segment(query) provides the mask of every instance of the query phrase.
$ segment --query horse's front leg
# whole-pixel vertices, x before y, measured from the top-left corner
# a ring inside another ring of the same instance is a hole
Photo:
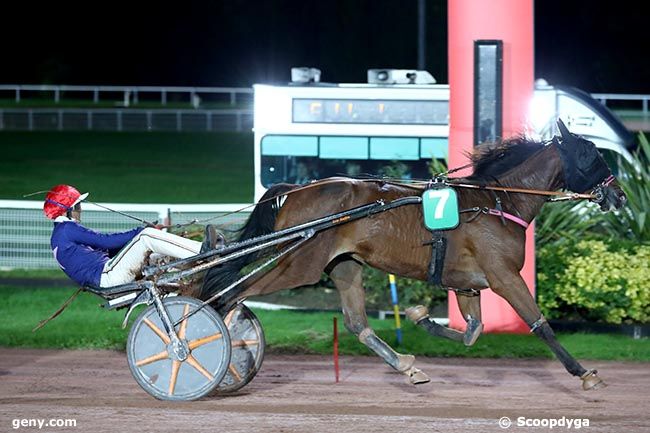
[[[606,385],[598,376],[596,370],[587,370],[581,366],[579,362],[575,360],[557,340],[552,329],[540,311],[528,289],[526,284],[518,272],[505,270],[498,274],[488,275],[491,289],[506,300],[539,338],[546,343],[570,374],[580,377],[584,390],[597,389]],[[495,269],[499,269],[498,265]]]
[[[414,367],[415,357],[411,355],[405,355],[396,352],[385,342],[376,335],[368,323],[365,308],[365,294],[362,282],[362,265],[349,258],[336,264],[329,273],[339,292],[344,316],[345,327],[359,338],[362,343],[379,356],[389,365],[397,371],[408,376],[411,383],[416,384],[426,383],[430,380],[426,374]]]
[[[455,341],[462,342],[467,346],[472,346],[476,341],[484,328],[481,322],[480,292],[468,289],[457,291],[457,302],[462,315],[466,321],[467,325],[465,332],[461,332],[441,325],[437,323],[429,316],[427,307],[420,305],[406,309],[406,314],[409,319],[426,330],[432,335],[447,338]]]

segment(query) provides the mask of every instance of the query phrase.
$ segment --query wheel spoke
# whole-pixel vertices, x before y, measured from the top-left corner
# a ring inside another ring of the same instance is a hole
[[[178,334],[179,339],[184,339],[185,337],[187,326],[188,318],[186,318],[181,322],[180,327]],[[189,311],[189,304],[185,304],[183,312],[183,316],[187,315]]]
[[[172,364],[172,368],[170,380],[168,393],[170,396],[173,395],[178,376],[178,373],[181,365],[181,361],[175,360],[174,360]]]
[[[214,377],[191,355],[189,355],[187,359],[186,358],[187,363],[193,367],[208,379],[213,381]]]
[[[166,345],[170,343],[170,338],[161,330],[150,320],[146,317],[143,321]]]
[[[229,325],[231,321],[233,315],[235,311],[236,310],[231,310],[226,316],[224,319],[224,324],[227,326],[225,327],[229,327]]]
[[[246,347],[253,346],[259,344],[259,340],[234,340],[236,341],[232,341],[231,346],[234,347]]]
[[[136,362],[136,366],[140,367],[157,361],[169,358],[169,354],[168,354],[167,350],[165,350],[159,353],[148,357]]]
[[[230,328],[230,325],[236,315],[237,317],[241,311],[239,308],[233,308],[227,315],[224,320],[224,324],[225,324],[227,328]]]
[[[219,339],[222,338],[222,333],[215,333],[215,334],[188,342],[189,349],[192,350],[203,345]]]
[[[234,364],[230,363],[228,369],[229,371],[236,380],[238,382],[242,380],[241,376],[234,366]]]

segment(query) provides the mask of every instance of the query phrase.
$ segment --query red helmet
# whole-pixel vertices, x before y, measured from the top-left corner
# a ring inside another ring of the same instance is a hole
[[[65,215],[67,211],[71,210],[75,205],[85,199],[88,195],[88,193],[81,194],[77,189],[72,186],[66,185],[57,185],[49,190],[46,197],[43,209],[45,216],[50,219],[54,219],[61,215]]]

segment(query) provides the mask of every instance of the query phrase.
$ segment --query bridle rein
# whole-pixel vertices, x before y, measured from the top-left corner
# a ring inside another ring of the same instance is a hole
[[[509,193],[516,193],[547,196],[549,202],[587,200],[599,204],[605,199],[605,190],[616,178],[611,174],[592,189],[590,193],[580,193],[542,190],[494,185],[487,185],[479,183],[471,183],[466,180],[449,179],[448,175],[473,166],[473,162],[435,175],[431,180],[409,180],[386,178],[351,178],[355,181],[362,182],[379,182],[419,190],[425,189],[433,184],[441,184],[451,187]],[[203,220],[195,220],[191,223],[198,223],[210,221],[235,214],[262,203],[274,201],[279,204],[283,202],[288,195],[326,184],[350,181],[350,179],[335,178],[319,181],[315,180],[310,183],[282,193],[276,196],[270,197],[255,203],[230,212]],[[465,222],[472,222],[482,214],[500,217],[504,224],[507,219],[525,228],[530,225],[520,217],[506,212],[501,209],[501,203],[497,196],[496,208],[482,207],[476,207],[460,210],[461,213],[472,212],[476,213]],[[555,137],[546,143],[553,144],[560,144],[561,138]]]

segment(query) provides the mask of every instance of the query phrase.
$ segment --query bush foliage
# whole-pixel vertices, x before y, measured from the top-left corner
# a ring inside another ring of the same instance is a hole
[[[650,286],[648,282],[650,257],[650,245],[633,245],[613,242],[608,244],[601,240],[592,240],[570,240],[561,244],[550,244],[538,249],[538,303],[548,318],[581,319],[611,323],[634,322],[644,323],[650,321]]]

